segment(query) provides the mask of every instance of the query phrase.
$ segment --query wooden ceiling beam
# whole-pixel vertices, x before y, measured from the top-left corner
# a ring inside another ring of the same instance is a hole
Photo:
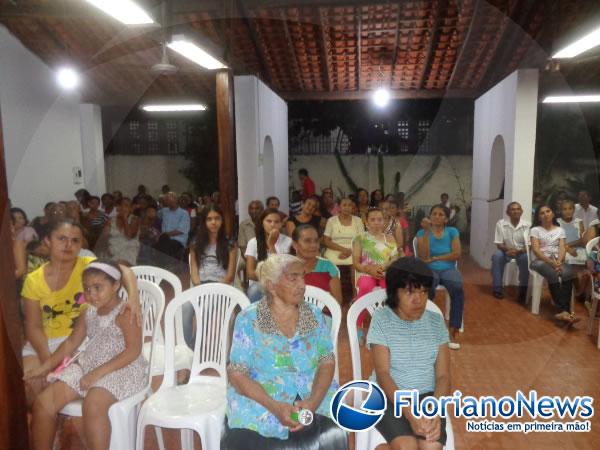
[[[325,23],[324,18],[324,13],[323,8],[318,8],[319,24],[321,32],[321,40],[320,51],[322,63],[322,69],[325,75],[326,87],[328,91],[332,91],[333,84],[330,67],[329,54],[328,49],[327,49],[329,40],[327,36]]]
[[[46,18],[50,17],[61,18],[92,18],[100,14],[95,7],[80,0],[64,0],[60,2],[48,2],[40,5],[14,4],[3,4],[0,10],[0,20],[12,18]],[[387,5],[387,0],[243,0],[247,9],[268,8],[266,9],[314,6],[319,7],[347,7],[361,5]],[[223,9],[223,0],[172,0],[172,14],[176,16],[194,13],[211,12],[219,14]],[[160,21],[160,2],[152,0],[148,2],[150,6],[146,8],[159,23]],[[241,17],[246,17],[241,10]]]
[[[357,38],[356,40],[357,44],[356,48],[357,56],[357,82],[356,86],[359,91],[361,88],[362,53],[362,20],[361,16],[362,12],[361,7],[355,8],[355,12],[357,23]]]
[[[494,54],[482,78],[478,82],[478,87],[483,88],[491,87],[491,84],[499,80],[505,75],[506,67],[517,46],[518,42],[522,41],[525,30],[531,16],[536,10],[536,3],[539,8],[539,3],[535,0],[525,0],[518,3],[519,9],[516,14],[514,19],[509,17],[506,24],[500,39],[498,39],[494,50]]]
[[[329,91],[287,92],[278,92],[282,97],[288,101],[301,100],[327,101],[344,100],[361,100],[370,99],[373,94],[373,90],[368,90],[363,89],[356,91]],[[424,99],[447,98],[474,98],[478,93],[473,90],[455,90],[451,91],[441,90],[416,90],[390,90],[390,97],[393,99]]]
[[[294,71],[296,76],[296,80],[300,89],[304,91],[305,87],[301,69],[299,65],[296,51],[293,40],[292,40],[288,25],[288,21],[286,13],[284,9],[280,9],[280,18],[284,31],[286,41],[288,47],[291,51],[291,56]]]
[[[477,16],[481,8],[482,0],[475,0],[475,5],[472,14],[468,30],[463,41],[459,52],[455,62],[447,85],[447,89],[451,89],[453,88],[457,73],[459,69],[459,66],[462,66],[465,55],[465,50],[468,46],[469,42],[474,26]]]
[[[248,30],[251,41],[255,51],[260,68],[260,73],[265,80],[267,84],[272,85],[274,80],[270,73],[267,57],[261,45],[255,17],[251,16],[245,6],[243,0],[235,0],[236,6],[242,17],[242,21]]]
[[[438,42],[441,31],[439,25],[443,17],[448,5],[448,0],[438,0],[432,27],[430,33],[430,40],[423,66],[423,69],[419,77],[419,87],[422,89],[431,69],[433,61],[433,53]]]

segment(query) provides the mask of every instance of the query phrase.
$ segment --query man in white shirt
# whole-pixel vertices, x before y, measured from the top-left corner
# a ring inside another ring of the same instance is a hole
[[[504,298],[502,281],[505,265],[511,260],[516,260],[519,271],[519,301],[524,302],[526,296],[529,272],[526,245],[531,224],[521,218],[523,211],[521,205],[517,202],[511,202],[507,207],[508,220],[504,219],[499,220],[496,225],[494,242],[498,249],[492,257],[493,295],[499,299]]]
[[[598,219],[598,208],[590,204],[591,198],[590,194],[586,191],[580,191],[578,194],[578,199],[579,203],[575,205],[575,212],[574,217],[582,220],[584,225],[584,229],[587,230],[589,226],[592,221]]]

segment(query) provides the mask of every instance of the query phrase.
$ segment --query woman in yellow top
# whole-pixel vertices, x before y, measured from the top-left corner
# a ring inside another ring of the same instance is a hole
[[[27,342],[22,351],[24,372],[35,369],[47,360],[71,333],[78,317],[85,307],[82,282],[82,272],[95,257],[78,257],[83,240],[83,232],[80,224],[70,219],[64,219],[52,224],[44,240],[50,251],[50,261],[29,274],[26,279],[21,293],[25,316],[25,333]],[[128,268],[120,265],[123,276],[123,284],[128,294],[127,307],[136,319],[140,323],[140,311],[135,274]],[[39,378],[26,382],[28,401],[32,402],[44,387]]]

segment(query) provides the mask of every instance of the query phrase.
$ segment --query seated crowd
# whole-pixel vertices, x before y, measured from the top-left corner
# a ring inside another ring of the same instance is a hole
[[[449,393],[449,349],[459,350],[465,298],[463,280],[457,265],[462,253],[459,232],[454,226],[457,211],[443,194],[412,240],[409,230],[412,217],[402,193],[385,196],[380,189],[369,194],[363,189],[336,202],[331,188],[324,189],[319,197],[305,168],[299,172],[304,189],[292,195],[294,207],[281,212],[279,199],[253,200],[248,206],[248,218],[239,224],[236,240],[227,235],[217,193],[194,200],[189,192],[176,196],[166,185],[157,201],[141,185],[132,200],[118,191],[95,197],[83,189],[75,193],[77,200],[47,203],[43,215],[29,222],[23,209],[12,208],[14,250],[27,342],[22,352],[28,400],[32,406],[32,444],[35,449],[52,449],[58,415],[64,404],[83,397],[83,436],[89,448],[106,449],[110,440],[109,406],[142,388],[147,364],[139,348],[141,316],[133,265],[152,265],[176,272],[188,261],[191,285],[219,282],[243,288],[252,304],[237,315],[229,357],[226,423],[221,448],[347,448],[347,435],[329,419],[328,406],[337,385],[329,316],[302,300],[306,284],[328,291],[341,306],[359,301],[375,289],[384,289],[387,304],[368,321],[364,311],[356,325],[373,354],[374,378],[389,397],[397,389],[418,389],[422,397]],[[560,322],[578,320],[570,308],[572,286],[585,293],[586,243],[600,232],[600,220],[588,218],[589,194],[581,192],[578,205],[564,198],[558,206],[558,222],[553,209],[541,203],[535,208],[533,229],[522,217],[523,210],[516,201],[507,206],[508,219],[498,221],[494,242],[498,249],[492,258],[493,294],[503,298],[502,278],[506,264],[514,260],[519,268],[520,300],[526,297],[529,268],[547,279]],[[397,420],[389,410],[377,428],[391,448],[416,448],[441,449],[446,438],[444,421],[422,421],[407,413]],[[426,310],[428,298],[433,300],[437,286],[443,286],[450,297],[449,332],[441,316]],[[188,347],[195,348],[194,307],[190,304],[183,307],[183,332]],[[80,348],[78,359],[47,383],[47,375]],[[303,407],[316,415],[312,425],[305,427],[292,418]],[[418,352],[405,353],[401,350],[415,340],[415,332],[421,336]],[[599,245],[589,269],[600,274]],[[124,304],[118,295],[121,285],[128,293]]]

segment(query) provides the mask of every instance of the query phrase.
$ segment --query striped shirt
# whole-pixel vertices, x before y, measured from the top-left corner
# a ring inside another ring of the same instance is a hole
[[[386,346],[390,352],[390,374],[399,389],[417,389],[420,393],[431,392],[435,390],[435,365],[438,354],[439,347],[449,341],[449,334],[441,315],[426,309],[420,319],[413,321],[403,321],[388,305],[375,311],[371,323],[367,338],[367,343],[370,347],[375,344]],[[374,372],[371,380],[376,381]]]

